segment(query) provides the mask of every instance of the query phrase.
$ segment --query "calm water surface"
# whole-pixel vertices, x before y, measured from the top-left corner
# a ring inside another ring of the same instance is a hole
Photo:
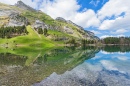
[[[67,47],[63,48],[51,49],[43,52],[43,50],[38,50],[32,53],[30,52],[20,52],[22,54],[19,54],[19,52],[5,51],[0,51],[0,86],[2,85],[7,86],[130,86],[130,47],[128,46],[107,46],[102,48],[90,47],[67,48]],[[18,51],[17,48],[16,51]]]

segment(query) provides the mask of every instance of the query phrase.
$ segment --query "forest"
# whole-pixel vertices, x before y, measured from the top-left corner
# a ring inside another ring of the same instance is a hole
[[[104,44],[114,44],[127,45],[125,44],[129,45],[130,43],[130,37],[106,37],[108,38],[101,39],[101,42]]]
[[[22,35],[28,34],[28,33],[25,26],[16,26],[18,27],[14,26],[16,27],[0,27],[0,38],[10,38]]]

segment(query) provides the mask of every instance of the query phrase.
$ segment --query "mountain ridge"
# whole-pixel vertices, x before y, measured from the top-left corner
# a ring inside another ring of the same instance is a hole
[[[32,11],[36,11],[36,10],[22,2],[23,1],[19,1],[14,5],[16,6],[23,9]]]
[[[6,26],[4,27],[11,26],[21,26],[30,24],[33,27],[31,28],[35,28],[37,29],[42,28],[44,30],[46,28],[50,30],[54,30],[62,32],[68,34],[70,36],[75,37],[79,39],[85,39],[98,40],[98,37],[95,36],[94,33],[90,32],[91,31],[84,30],[84,28],[74,23],[70,20],[66,20],[63,18],[59,17],[55,19],[52,18],[48,15],[43,12],[42,12],[38,10],[36,10],[29,6],[25,4],[21,1],[18,1],[14,6],[4,5],[3,4],[3,9],[1,4],[0,8],[2,8],[0,14],[0,16],[8,16],[8,21],[3,23],[4,24],[0,26]],[[14,16],[11,16],[12,15]]]

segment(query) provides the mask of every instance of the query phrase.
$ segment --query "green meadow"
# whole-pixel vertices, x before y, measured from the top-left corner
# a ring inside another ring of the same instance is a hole
[[[24,47],[22,46],[30,47],[30,48],[35,46],[39,46],[43,48],[46,48],[53,47],[55,44],[56,43],[48,39],[43,35],[38,34],[36,31],[31,28],[31,26],[28,26],[26,27],[28,32],[29,32],[28,35],[24,35],[15,37],[14,38],[6,39],[7,38],[3,39],[0,39],[0,45],[3,46],[8,46],[8,48],[11,48],[15,46],[21,47],[20,46]]]

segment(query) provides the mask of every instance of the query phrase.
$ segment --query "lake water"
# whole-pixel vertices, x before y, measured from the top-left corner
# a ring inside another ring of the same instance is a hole
[[[0,86],[2,85],[7,86],[130,86],[130,47],[128,46],[108,46],[100,48],[92,47],[68,47],[60,48],[45,50],[33,50],[36,52],[30,51],[32,52],[28,52],[23,49],[21,49],[25,51],[23,51],[16,49],[12,51],[3,49],[4,50],[0,50]]]

